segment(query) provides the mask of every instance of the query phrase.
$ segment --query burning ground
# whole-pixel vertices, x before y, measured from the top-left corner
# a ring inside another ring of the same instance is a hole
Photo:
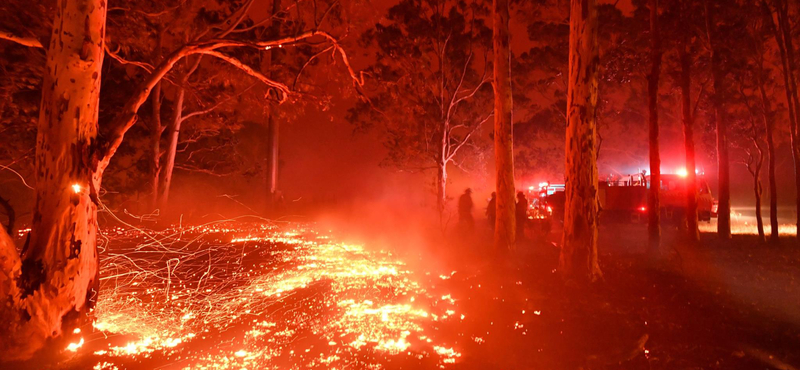
[[[203,226],[174,228],[157,233],[131,229],[106,230],[101,274],[102,292],[95,311],[97,318],[94,327],[75,334],[66,351],[75,353],[74,368],[91,365],[94,369],[200,369],[379,368],[388,363],[405,363],[434,368],[456,362],[461,355],[454,342],[438,338],[436,329],[440,322],[462,319],[454,307],[455,300],[420,283],[426,276],[417,276],[399,259],[388,252],[370,251],[359,245],[345,244],[304,225],[230,222]]]
[[[158,232],[133,229],[105,229],[102,253],[102,287],[94,325],[73,334],[62,353],[72,358],[50,368],[67,369],[496,369],[673,369],[696,368],[743,369],[793,369],[800,362],[795,349],[800,340],[800,320],[792,297],[798,294],[796,262],[800,257],[792,248],[758,245],[750,235],[736,236],[731,243],[717,243],[712,235],[704,235],[703,245],[691,247],[666,239],[665,257],[657,262],[644,260],[644,228],[635,226],[619,230],[606,229],[600,248],[605,282],[590,289],[565,285],[555,269],[559,252],[552,240],[523,243],[514,258],[492,258],[481,246],[489,245],[488,234],[477,233],[473,241],[443,241],[435,251],[380,251],[369,245],[348,244],[315,224],[229,221],[202,226],[178,227]]]

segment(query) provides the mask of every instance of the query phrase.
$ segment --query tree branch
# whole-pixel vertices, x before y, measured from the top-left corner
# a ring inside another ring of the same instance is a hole
[[[301,68],[295,77],[292,87],[293,89],[295,88],[300,76],[306,67],[315,59],[319,56],[330,50],[334,48],[333,46],[329,46],[329,47],[324,49],[318,53],[311,56]]]
[[[208,175],[219,177],[224,177],[232,175],[236,173],[236,171],[232,171],[227,173],[217,173],[212,170],[191,166],[186,165],[176,164],[174,168],[180,170],[201,173]]]
[[[118,54],[119,48],[115,51],[113,51],[109,48],[108,43],[104,44],[106,54],[118,62],[123,65],[132,65],[142,69],[148,73],[152,73],[155,67],[148,63],[144,62],[135,61],[129,60],[124,58]],[[176,82],[169,78],[165,75],[162,79],[166,81],[175,86],[182,86],[186,84]]]
[[[231,33],[238,33],[247,32],[257,28],[271,21],[276,18],[280,18],[277,16],[280,14],[288,13],[290,10],[298,5],[298,3],[294,3],[290,5],[277,13],[263,19],[259,21],[248,27],[232,30]]]
[[[288,86],[282,83],[273,80],[254,70],[242,62],[235,58],[212,50],[200,51],[199,53],[216,57],[225,61],[237,68],[243,71],[249,75],[258,79],[266,85],[275,89],[281,93],[279,96],[279,103],[283,103],[291,92]]]
[[[249,0],[228,18],[225,22],[227,22],[234,18],[234,17],[238,12],[239,16],[228,26],[229,27],[217,36],[219,37],[224,37],[231,33],[244,19],[248,13],[250,8],[254,2],[254,0]]]
[[[708,79],[706,79],[701,86],[700,92],[699,92],[693,108],[692,111],[692,115],[693,119],[696,116],[699,105],[701,100],[705,93],[706,88],[708,84]]]
[[[463,101],[471,98],[487,83],[491,83],[492,79],[488,78],[484,78],[471,92],[457,99],[454,103],[454,105],[458,105],[459,104]]]
[[[109,43],[105,42],[104,45],[106,53],[115,60],[121,64],[126,65],[132,65],[140,68],[145,70],[146,72],[151,73],[154,69],[154,67],[148,63],[128,60],[121,57],[117,52],[113,51],[109,48]],[[116,50],[119,51],[119,48]]]
[[[11,41],[24,46],[44,49],[44,47],[41,42],[41,41],[33,37],[29,37],[19,36],[12,33],[4,30],[0,30],[0,39]]]
[[[147,17],[156,18],[154,17],[159,17],[177,9],[184,5],[185,1],[184,0],[175,6],[167,8],[159,12],[151,13],[146,12],[139,9],[135,9],[119,7],[109,7],[108,10],[109,12],[114,11],[122,11],[124,12],[133,11],[143,15]]]
[[[455,149],[447,156],[446,160],[448,161],[452,160],[459,150],[468,143],[471,136],[486,122],[494,115],[491,113],[477,123],[465,136],[460,143],[456,145]]]
[[[256,84],[252,84],[241,92],[236,94],[232,94],[224,99],[220,100],[215,104],[205,109],[193,112],[186,114],[181,117],[181,122],[182,122],[192,117],[206,114],[214,110],[224,103],[229,101],[233,98],[241,95],[252,88]]]
[[[450,99],[450,103],[447,110],[446,116],[449,121],[454,107],[458,104],[457,100],[457,96],[463,85],[464,80],[469,67],[470,62],[472,58],[473,54],[470,52],[464,64],[464,68],[463,69],[458,83],[456,86]]]
[[[176,50],[165,58],[139,86],[136,93],[131,97],[121,111],[111,122],[107,137],[99,143],[99,146],[95,152],[93,165],[96,173],[102,174],[111,159],[121,144],[124,136],[137,120],[138,109],[144,104],[153,88],[179,61],[188,56],[196,54],[217,54],[230,63],[234,61],[245,68],[240,69],[252,71],[251,76],[261,75],[237,60],[219,53],[210,53],[218,49],[229,47],[247,47],[267,50],[273,47],[281,47],[287,45],[294,45],[304,40],[315,37],[322,37],[332,44],[341,56],[358,91],[364,83],[363,72],[359,77],[352,68],[345,52],[338,44],[338,40],[324,31],[310,30],[294,36],[284,37],[266,41],[252,42],[219,39],[187,44]],[[265,78],[258,78],[279,89],[286,86]]]
[[[25,179],[20,173],[8,166],[7,166],[0,164],[0,169],[4,169],[9,171],[13,173],[19,177],[22,182],[24,186],[32,190],[36,190],[34,188],[27,183]]]

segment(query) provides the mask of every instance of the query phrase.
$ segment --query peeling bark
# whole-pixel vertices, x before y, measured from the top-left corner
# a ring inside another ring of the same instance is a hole
[[[494,99],[494,136],[496,175],[496,190],[497,196],[494,241],[495,248],[499,253],[514,249],[516,227],[515,222],[515,190],[514,175],[512,111],[513,107],[510,64],[511,52],[509,46],[510,39],[509,28],[509,0],[494,0],[493,7],[493,21]]]
[[[597,17],[596,0],[571,0],[570,33],[569,78],[567,101],[567,113],[565,194],[566,198],[563,238],[559,264],[559,269],[566,279],[585,282],[592,282],[602,277],[597,257],[598,217],[598,195],[596,107],[597,103],[597,73],[599,61],[597,46]]]

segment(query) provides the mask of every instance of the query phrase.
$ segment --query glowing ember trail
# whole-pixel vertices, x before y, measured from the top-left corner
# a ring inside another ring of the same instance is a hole
[[[388,252],[372,252],[359,245],[343,244],[302,225],[245,224],[234,222],[209,226],[177,228],[158,233],[118,229],[106,230],[101,274],[102,294],[96,308],[95,330],[77,331],[66,350],[90,359],[95,369],[239,369],[382,368],[387,359],[401,357],[427,361],[440,367],[457,362],[461,355],[452,343],[439,342],[431,328],[437,321],[464,317],[455,312],[455,298],[447,294],[429,292],[417,283],[405,264]]]

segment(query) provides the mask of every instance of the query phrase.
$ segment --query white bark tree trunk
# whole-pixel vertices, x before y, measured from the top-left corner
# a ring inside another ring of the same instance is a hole
[[[151,96],[152,112],[152,120],[149,130],[150,140],[151,184],[151,189],[149,211],[156,209],[159,205],[158,201],[160,194],[159,187],[161,182],[160,178],[161,172],[161,139],[164,129],[161,116],[162,104],[162,84],[158,83],[154,88]],[[159,24],[154,56],[154,63],[161,63],[161,51],[163,40],[164,28]]]
[[[59,0],[46,65],[36,147],[36,202],[29,241],[19,264],[11,255],[13,249],[3,231],[0,242],[3,256],[12,259],[3,261],[3,294],[10,295],[12,307],[5,306],[1,331],[2,360],[27,359],[47,344],[58,345],[60,338],[88,320],[97,295],[98,273],[98,257],[96,247],[97,190],[100,186],[101,174],[95,171],[94,151],[97,147],[97,123],[102,64],[104,55],[104,39],[106,4],[104,0]],[[8,285],[15,280],[16,286]]]
[[[567,103],[566,164],[566,195],[564,228],[562,246],[559,263],[559,268],[566,279],[578,281],[594,281],[601,277],[597,256],[598,180],[596,157],[597,142],[596,119],[598,54],[597,49],[597,19],[596,0],[571,0],[570,30],[569,79]]]
[[[494,0],[493,21],[494,83],[494,138],[496,173],[496,190],[497,196],[494,244],[497,251],[502,252],[514,249],[515,245],[516,224],[515,215],[515,187],[514,176],[512,111],[513,107],[510,62],[509,4],[508,0]]]
[[[447,163],[437,163],[437,176],[436,181],[437,195],[437,210],[441,221],[443,217],[444,209],[445,209],[447,193],[446,194],[447,178]]]
[[[158,207],[159,190],[161,169],[161,136],[163,132],[161,117],[161,85],[159,82],[154,89],[151,97],[152,109],[152,121],[150,127],[150,153],[151,177],[150,211]]]
[[[163,211],[167,209],[174,169],[180,132],[183,119],[182,113],[185,94],[185,89],[182,87],[178,87],[174,104],[174,110],[172,119],[168,129],[168,145],[164,162],[164,171],[161,180],[161,190],[158,202],[159,208]],[[187,82],[184,79],[183,83]]]

